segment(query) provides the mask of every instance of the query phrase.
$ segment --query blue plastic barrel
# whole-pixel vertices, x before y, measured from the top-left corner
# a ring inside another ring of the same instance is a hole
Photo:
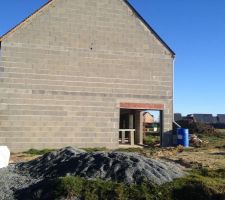
[[[185,147],[189,147],[189,129],[179,128],[177,130],[177,145],[181,145]]]

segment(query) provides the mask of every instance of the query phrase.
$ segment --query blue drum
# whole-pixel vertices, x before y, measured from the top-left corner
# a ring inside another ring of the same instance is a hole
[[[177,145],[181,145],[185,147],[189,147],[189,129],[179,128],[177,130]]]

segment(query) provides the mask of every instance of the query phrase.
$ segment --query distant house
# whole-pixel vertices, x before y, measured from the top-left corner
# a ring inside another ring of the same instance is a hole
[[[156,120],[154,120],[154,116],[148,112],[144,112],[143,117],[144,124],[145,123],[152,123]]]
[[[96,147],[119,148],[119,133],[124,132],[124,129],[132,129],[132,140],[136,144],[143,144],[143,112],[147,110],[156,110],[160,112],[161,124],[161,143],[164,147],[170,144],[173,115],[173,62],[175,54],[150,26],[126,0],[52,0],[0,38],[0,135],[0,144],[9,146],[12,151],[22,151],[31,148],[60,148],[68,145],[78,147]]]
[[[180,113],[174,113],[174,121],[178,121],[183,119],[182,114]]]
[[[214,128],[218,128],[225,129],[225,114],[219,114],[216,116],[211,115],[213,114],[200,114],[196,113],[194,114],[190,114],[186,116],[183,116],[179,113],[175,113],[174,116],[174,120],[179,123],[180,120],[188,120],[194,122],[198,122],[212,125]]]
[[[225,123],[225,114],[218,114],[217,116],[218,120],[218,123]]]
[[[186,118],[193,118],[194,120],[194,121],[203,123],[210,124],[214,123],[214,118],[212,114],[190,114],[186,116],[188,117]]]
[[[213,116],[213,124],[215,124],[219,123],[218,118],[218,116]]]

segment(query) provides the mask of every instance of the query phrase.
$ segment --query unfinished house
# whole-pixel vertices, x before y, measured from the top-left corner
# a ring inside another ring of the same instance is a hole
[[[58,148],[67,146],[82,147],[97,147],[118,148],[120,144],[135,145],[143,145],[143,112],[147,110],[156,110],[160,111],[161,135],[161,145],[169,145],[172,127],[173,111],[173,63],[174,53],[167,45],[126,0],[52,0],[22,22],[1,37],[0,78],[0,145],[7,145],[13,152],[35,148],[39,149],[46,148]]]

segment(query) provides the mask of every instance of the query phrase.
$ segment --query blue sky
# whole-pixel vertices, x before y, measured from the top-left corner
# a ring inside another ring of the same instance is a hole
[[[174,102],[175,112],[180,112],[184,114],[195,113],[225,113],[225,24],[225,0],[169,0],[128,0],[138,11],[142,16],[168,44],[176,52],[175,73],[175,93]],[[1,0],[0,25],[0,35],[2,35],[42,5],[48,1],[46,0]]]

